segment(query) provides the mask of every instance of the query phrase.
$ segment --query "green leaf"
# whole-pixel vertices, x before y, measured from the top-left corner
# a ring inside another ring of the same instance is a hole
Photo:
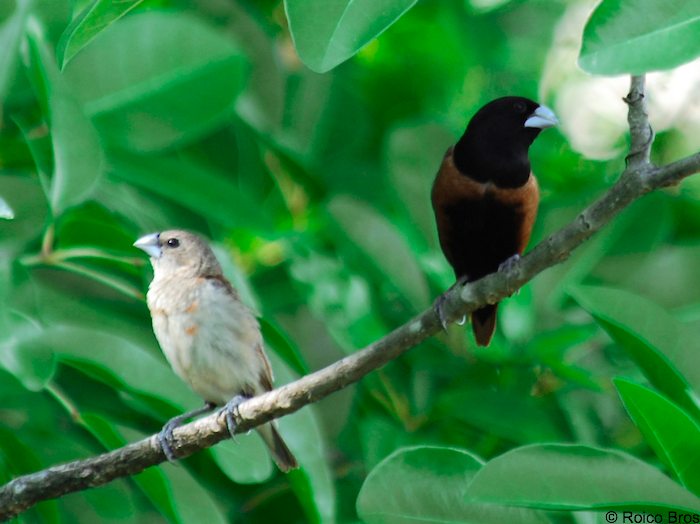
[[[425,277],[416,262],[415,257],[405,240],[390,222],[368,206],[348,196],[337,196],[329,203],[328,208],[333,217],[343,229],[351,241],[363,251],[367,257],[382,273],[385,278],[394,285],[418,311],[429,304],[429,291]]]
[[[308,521],[323,524],[333,524],[336,520],[336,498],[332,472],[328,459],[324,437],[318,415],[314,406],[308,406],[279,420],[279,429],[282,436],[301,466],[299,470],[288,473],[290,483],[306,514]],[[275,373],[276,385],[287,384],[298,378],[274,352],[270,357],[270,362]]]
[[[277,324],[263,318],[259,318],[260,325],[262,334],[266,344],[272,347],[277,355],[296,373],[300,375],[304,375],[309,373],[309,368],[299,348]]]
[[[43,331],[40,325],[33,319],[25,316],[15,311],[11,310],[0,318],[0,365],[15,376],[30,391],[40,391],[54,374],[56,366],[53,349],[47,344],[38,341]]]
[[[84,47],[109,26],[140,4],[144,0],[121,0],[117,2],[110,0],[95,0],[84,9],[71,23],[63,33],[57,46],[57,56],[61,69]]]
[[[415,4],[418,0],[285,0],[285,7],[294,44],[301,59],[309,68],[319,73],[328,71],[351,57],[373,39],[382,33]]]
[[[700,496],[700,426],[682,409],[661,395],[643,386],[630,381],[618,378],[614,382],[629,414],[656,454],[676,475],[683,485],[695,494]]]
[[[165,464],[160,466],[170,482],[176,509],[183,524],[200,524],[204,522],[214,524],[227,524],[231,521],[220,507],[221,502],[216,500],[211,492],[203,486],[198,479],[194,477],[184,468],[171,464]]]
[[[37,177],[15,176],[5,172],[2,176],[2,191],[12,206],[15,216],[14,220],[0,220],[0,249],[22,249],[26,242],[32,239],[36,239],[45,226],[48,212],[48,206],[45,194]],[[4,252],[4,258],[9,261],[16,257]]]
[[[0,482],[8,482],[19,475],[33,473],[42,469],[44,465],[32,447],[23,441],[20,434],[13,430],[7,429],[0,424]],[[39,504],[28,513],[23,515],[27,522],[61,523],[58,510],[57,500],[50,500]],[[40,515],[40,519],[33,520],[33,513]]]
[[[130,477],[160,512],[171,521],[178,521],[170,487],[161,469],[157,468],[149,468],[138,474]],[[110,421],[100,415],[92,413],[81,413],[78,421],[108,450],[117,449],[126,445],[127,441]]]
[[[686,0],[667,0],[663,2],[656,0],[603,0],[592,14],[585,28],[579,63],[582,68],[590,73],[612,75],[625,73],[640,74],[648,71],[669,69],[689,61],[700,55],[700,3]]]
[[[70,365],[117,389],[123,390],[156,398],[180,409],[196,405],[201,402],[170,369],[166,364],[138,346],[119,336],[89,328],[69,325],[54,325],[41,334],[41,340],[53,348],[60,361]]]
[[[288,474],[289,481],[306,514],[308,522],[333,524],[336,519],[336,497],[332,471],[328,460],[324,437],[314,406],[308,406],[279,420],[279,430],[285,441],[299,462],[301,468]],[[297,378],[274,352],[270,357],[276,380],[277,386],[291,382]]]
[[[194,476],[178,464],[165,463],[159,466],[158,470],[165,476],[167,485],[167,492],[163,494],[159,486],[162,496],[168,496],[167,503],[172,502],[175,508],[174,510],[177,517],[174,522],[181,524],[199,524],[204,522],[215,524],[224,524],[228,522],[221,507],[221,501],[216,500],[214,494],[203,486],[203,479]],[[148,435],[120,426],[119,431],[127,441],[132,441],[142,439]]]
[[[27,35],[27,39],[33,66],[42,78],[49,108],[48,118],[53,149],[54,168],[49,191],[49,201],[55,217],[59,215],[68,207],[83,202],[94,188],[102,172],[103,164],[102,149],[95,130],[64,82],[49,52],[40,29],[36,23],[31,23]]]
[[[271,227],[271,219],[261,211],[260,206],[228,177],[204,168],[193,160],[171,156],[150,156],[138,157],[126,154],[112,156],[112,169],[110,176],[130,183],[135,186],[147,189],[173,201],[211,220],[228,227],[257,229]]]
[[[559,421],[561,417],[552,404],[545,399],[492,390],[492,386],[482,387],[469,384],[441,396],[438,406],[441,413],[448,417],[454,417],[477,428],[488,428],[489,433],[514,442],[525,443],[540,441],[558,441],[566,438],[567,434]]]
[[[113,24],[69,63],[63,73],[85,106],[86,113],[91,116],[101,135],[109,143],[137,151],[156,151],[200,138],[230,117],[236,97],[243,86],[247,62],[233,42],[194,17],[176,12],[149,11],[129,16]]]
[[[269,479],[273,472],[273,465],[266,447],[261,437],[255,432],[243,435],[236,435],[235,440],[224,441],[211,448],[212,457],[226,475],[236,483],[245,484],[261,483]]]
[[[642,370],[647,378],[654,386],[697,418],[700,412],[689,394],[691,388],[687,379],[679,370],[683,370],[694,375],[693,384],[697,392],[700,384],[695,377],[698,371],[693,371],[692,366],[700,364],[695,362],[696,358],[685,340],[683,326],[660,307],[648,300],[625,291],[610,288],[594,286],[574,286],[569,291],[571,296],[594,317],[596,321],[628,354]]]
[[[436,226],[428,192],[435,177],[438,167],[438,161],[450,144],[454,143],[454,137],[443,127],[432,124],[422,124],[409,127],[400,127],[391,131],[384,153],[386,169],[390,175],[392,185],[396,190],[401,205],[406,207],[412,220],[431,247],[438,247]]]
[[[579,445],[561,444],[542,444],[521,447],[508,452],[490,461],[478,472],[467,490],[466,497],[468,501],[494,503],[553,510],[580,510],[673,508],[697,512],[700,508],[700,500],[653,467],[623,452]]]
[[[28,0],[18,0],[16,6],[14,13],[8,18],[4,22],[0,28],[0,49],[2,49],[2,53],[0,53],[0,108],[3,104],[7,93],[10,88],[15,75],[15,71],[19,56],[18,52],[24,29],[27,17],[29,2]]]
[[[28,148],[46,199],[48,202],[51,192],[51,174],[53,170],[54,163],[52,137],[47,131],[46,125],[43,119],[37,122],[32,121],[23,114],[13,115],[13,121],[17,125]]]
[[[452,524],[523,523],[545,523],[549,521],[543,516],[532,511],[495,505],[472,504],[465,500],[465,493],[471,481],[482,466],[482,461],[468,452],[454,448],[421,446],[400,449],[385,459],[371,471],[362,486],[356,502],[358,514],[367,524],[387,524],[432,523]]]
[[[237,291],[243,303],[252,310],[255,316],[260,317],[260,305],[259,300],[249,282],[245,273],[232,257],[231,250],[226,248],[224,245],[212,243],[211,247],[217,259],[222,267],[223,274],[231,283]]]

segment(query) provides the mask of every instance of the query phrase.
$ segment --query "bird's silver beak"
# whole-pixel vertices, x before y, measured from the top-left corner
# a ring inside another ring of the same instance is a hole
[[[146,235],[138,239],[133,245],[147,253],[150,257],[154,258],[158,258],[161,256],[162,252],[160,245],[159,240],[160,233],[154,233],[152,234]]]
[[[546,106],[540,105],[529,117],[525,122],[524,127],[537,128],[544,129],[556,126],[559,122],[554,112]]]

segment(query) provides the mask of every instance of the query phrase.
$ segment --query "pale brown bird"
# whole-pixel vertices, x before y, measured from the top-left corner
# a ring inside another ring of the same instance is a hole
[[[237,292],[223,275],[221,267],[209,245],[195,234],[178,230],[171,230],[144,236],[133,244],[149,254],[155,275],[148,289],[147,300],[156,337],[167,359],[174,370],[193,390],[205,400],[205,406],[174,418],[167,422],[158,437],[162,448],[169,460],[175,459],[171,446],[173,430],[187,419],[212,410],[217,406],[223,406],[229,430],[233,436],[235,428],[234,413],[240,403],[246,399],[272,389],[273,377],[269,361],[263,349],[263,340],[257,320],[239,297]],[[298,466],[295,458],[277,431],[275,423],[271,422],[256,428],[266,444],[279,468],[285,472]]]

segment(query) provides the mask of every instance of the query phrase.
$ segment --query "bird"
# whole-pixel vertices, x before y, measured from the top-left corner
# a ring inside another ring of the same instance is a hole
[[[221,266],[211,248],[204,239],[193,233],[175,229],[146,235],[138,239],[133,245],[148,254],[153,268],[153,278],[148,288],[147,301],[156,338],[166,358],[176,374],[188,384],[205,402],[204,407],[177,416],[167,422],[158,435],[158,442],[169,461],[176,460],[172,447],[173,430],[188,419],[222,406],[229,432],[234,435],[236,410],[241,401],[273,389],[273,376],[270,364],[264,350],[263,340],[257,319],[241,300],[237,291],[224,276]],[[296,459],[281,437],[274,421],[255,428],[262,437],[279,469],[285,472],[298,467]]]
[[[539,190],[537,180],[532,172],[528,152],[530,146],[541,131],[558,124],[557,117],[550,108],[520,96],[506,96],[488,102],[473,115],[460,139],[446,151],[432,187],[431,196],[440,246],[455,275],[458,285],[477,280],[492,272],[511,267],[524,251],[529,241],[536,216],[539,200]],[[495,330],[498,303],[484,306],[470,313],[476,343],[480,346],[489,346]],[[445,294],[436,301],[435,309],[442,325],[446,328],[446,322],[441,308]]]

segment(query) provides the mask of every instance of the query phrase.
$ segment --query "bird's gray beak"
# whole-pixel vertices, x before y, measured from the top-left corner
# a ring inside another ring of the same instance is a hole
[[[540,105],[530,116],[525,122],[524,127],[537,128],[544,129],[556,126],[559,122],[554,112],[546,106]]]
[[[133,245],[147,253],[150,257],[154,258],[158,258],[161,256],[162,252],[160,245],[159,240],[160,233],[154,233],[152,234],[146,235],[138,239]]]

